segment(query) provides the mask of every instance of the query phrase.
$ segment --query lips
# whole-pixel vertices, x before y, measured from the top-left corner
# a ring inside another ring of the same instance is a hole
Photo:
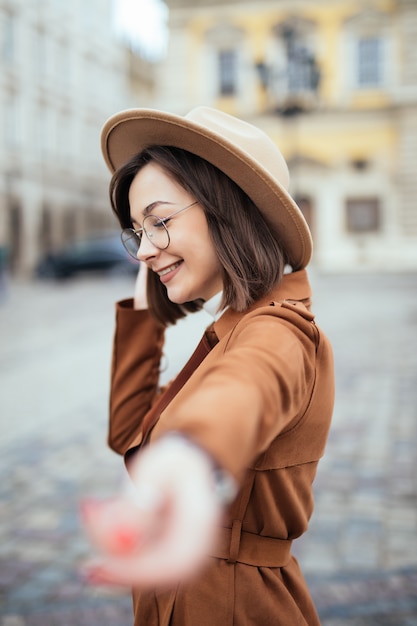
[[[162,277],[177,269],[182,262],[182,260],[181,260],[161,270],[156,272],[158,275],[158,276]]]

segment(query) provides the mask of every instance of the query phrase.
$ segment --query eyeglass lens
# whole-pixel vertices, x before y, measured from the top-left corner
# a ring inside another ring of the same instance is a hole
[[[126,229],[122,231],[122,242],[129,254],[136,259],[142,238],[144,232],[154,246],[160,249],[164,249],[168,247],[169,243],[169,235],[164,223],[161,219],[152,215],[148,215],[143,222],[143,230],[137,233],[136,233],[131,229]]]
[[[124,229],[121,234],[121,239],[124,246],[127,251],[133,258],[137,260],[137,254],[140,246],[141,236],[136,234],[133,230],[129,229]]]
[[[146,235],[155,247],[162,249],[165,249],[169,244],[169,235],[164,222],[159,218],[153,215],[149,215],[144,219],[143,224],[143,229]]]

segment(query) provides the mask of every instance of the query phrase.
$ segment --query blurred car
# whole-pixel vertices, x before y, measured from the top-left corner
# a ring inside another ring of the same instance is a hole
[[[129,273],[137,273],[139,265],[126,251],[121,241],[119,233],[111,235],[97,236],[88,239],[77,241],[60,251],[48,254],[40,260],[35,270],[37,277],[44,278],[64,279],[83,272],[94,272],[118,274]]]

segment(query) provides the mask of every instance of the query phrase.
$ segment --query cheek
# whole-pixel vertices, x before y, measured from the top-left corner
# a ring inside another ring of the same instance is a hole
[[[170,241],[175,242],[175,251],[182,254],[186,261],[189,261],[194,270],[200,274],[213,275],[217,273],[221,275],[221,268],[218,257],[217,251],[211,238],[207,222],[204,213],[199,214],[197,208],[195,214],[188,217],[192,218],[187,222],[187,229],[178,233],[176,237],[172,237]]]
[[[207,237],[201,237],[196,242],[195,249],[196,255],[207,268],[211,267],[215,268],[219,265],[218,256],[215,248],[211,240]]]
[[[216,251],[214,247],[210,246],[204,250],[204,263],[203,263],[206,276],[211,280],[214,280],[219,282],[222,281],[222,267],[219,261]]]

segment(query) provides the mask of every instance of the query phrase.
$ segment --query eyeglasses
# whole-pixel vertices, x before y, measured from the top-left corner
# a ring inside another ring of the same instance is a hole
[[[170,242],[169,232],[167,226],[168,221],[176,215],[197,204],[197,200],[185,207],[174,212],[163,219],[153,215],[149,215],[144,218],[142,228],[136,230],[132,228],[127,228],[122,231],[121,236],[122,243],[129,254],[136,260],[138,252],[142,239],[144,233],[152,244],[157,248],[163,250],[169,246]]]

